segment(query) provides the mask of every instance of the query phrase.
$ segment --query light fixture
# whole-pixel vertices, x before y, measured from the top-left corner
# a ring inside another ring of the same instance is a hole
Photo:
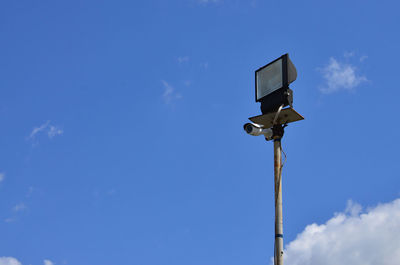
[[[286,106],[292,106],[293,100],[293,91],[289,88],[289,84],[296,80],[297,76],[297,72],[295,66],[291,61],[288,54],[284,54],[283,56],[260,68],[255,73],[255,82],[256,102],[261,102],[261,112],[264,114],[276,111],[281,105]]]

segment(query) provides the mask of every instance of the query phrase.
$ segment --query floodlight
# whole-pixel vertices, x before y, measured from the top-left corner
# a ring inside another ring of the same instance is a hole
[[[296,80],[297,76],[297,72],[295,67],[289,58],[289,54],[285,54],[272,62],[262,67],[255,72],[256,102],[261,102],[261,110],[263,114],[275,111],[282,105],[287,106],[292,106],[293,98],[293,91],[289,88],[289,84]]]

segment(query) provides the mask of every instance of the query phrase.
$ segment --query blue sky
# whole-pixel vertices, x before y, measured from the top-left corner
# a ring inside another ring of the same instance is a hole
[[[108,264],[175,265],[269,264],[273,254],[274,224],[272,143],[246,135],[242,128],[248,117],[260,114],[259,105],[254,102],[254,71],[285,53],[289,54],[298,71],[298,79],[290,86],[294,91],[294,108],[307,119],[287,127],[282,144],[288,158],[283,171],[284,240],[288,264],[395,264],[400,257],[400,188],[398,155],[399,143],[397,71],[400,18],[398,14],[400,4],[395,1],[288,1],[196,0],[164,1],[3,1],[0,5],[0,189],[0,265]],[[338,235],[351,235],[351,242]]]

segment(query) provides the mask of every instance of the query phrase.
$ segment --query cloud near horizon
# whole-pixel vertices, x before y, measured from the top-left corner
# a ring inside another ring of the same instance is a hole
[[[0,265],[22,265],[22,263],[15,258],[13,257],[0,257]],[[43,261],[44,265],[53,265],[55,264],[51,261],[47,259],[46,259]]]
[[[356,87],[363,82],[367,81],[367,78],[358,74],[357,72],[357,68],[353,65],[340,62],[331,56],[328,64],[324,68],[319,69],[322,75],[325,80],[325,84],[320,88],[320,91],[325,94],[328,94],[342,90],[353,91],[355,87]]]
[[[296,239],[286,245],[284,259],[286,264],[297,265],[318,265],[322,264],[327,265],[347,264],[356,265],[398,265],[400,260],[400,198],[391,202],[382,204],[363,212],[361,206],[350,201],[345,212],[336,214],[324,224],[319,225],[314,223],[309,225],[298,235]]]
[[[12,257],[0,257],[0,265],[22,265],[18,260]]]
[[[44,260],[44,265],[53,265],[55,264],[51,261],[47,259]]]

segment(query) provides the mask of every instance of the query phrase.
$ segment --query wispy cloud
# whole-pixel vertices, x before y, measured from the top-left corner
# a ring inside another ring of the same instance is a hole
[[[26,205],[23,203],[19,203],[13,207],[13,211],[18,212],[23,211],[27,209]]]
[[[50,121],[47,121],[47,122],[37,127],[34,127],[30,134],[28,138],[30,139],[34,139],[38,134],[43,133],[47,135],[50,139],[58,135],[62,135],[63,134],[63,130],[57,126],[51,125]]]
[[[172,103],[174,100],[182,98],[182,96],[181,94],[176,92],[175,88],[169,84],[169,83],[164,80],[161,81],[164,87],[164,89],[163,98],[165,103],[168,104]]]
[[[96,188],[92,191],[93,198],[97,200],[97,199],[104,198],[106,196],[113,196],[117,194],[117,189],[113,188],[111,188],[107,190]]]
[[[343,56],[346,58],[349,58],[354,56],[355,54],[355,52],[354,51],[348,52],[349,51],[345,52],[344,52]]]
[[[325,94],[328,94],[342,90],[352,91],[356,87],[361,83],[367,81],[367,78],[358,74],[357,69],[354,65],[349,64],[340,62],[331,56],[328,64],[320,70],[325,80],[325,84],[320,88],[320,91]]]
[[[182,57],[178,57],[177,59],[180,64],[185,63],[183,62],[188,62],[189,61],[189,57],[187,56],[180,56]]]
[[[50,125],[49,128],[48,132],[47,133],[49,138],[52,138],[57,135],[61,135],[63,134],[63,130],[62,130],[59,128],[55,126]]]
[[[44,265],[53,265],[55,264],[51,261],[47,259],[46,259],[42,262],[44,262]]]
[[[0,265],[22,265],[22,263],[15,258],[13,257],[0,257]],[[46,258],[43,262],[44,264],[45,265],[52,265],[56,264]]]
[[[12,257],[0,257],[0,265],[22,265],[18,260]]]
[[[51,121],[47,121],[47,122],[43,124],[38,127],[34,127],[29,137],[30,138],[34,138],[36,134],[37,134],[45,130],[48,126],[50,122]]]
[[[5,178],[5,174],[1,172],[0,173],[0,184]]]
[[[15,222],[16,220],[16,218],[14,217],[11,217],[4,219],[4,222],[9,223]],[[0,264],[1,265],[1,262]]]
[[[319,225],[315,223],[307,226],[302,233],[299,234],[296,239],[286,245],[286,250],[284,255],[286,264],[297,265],[317,265],[321,264],[330,265],[344,264],[361,265],[369,264],[392,265],[399,264],[400,256],[400,213],[400,198],[391,202],[379,205],[364,212],[359,204],[349,202],[346,210],[342,213],[338,213],[324,224]]]

